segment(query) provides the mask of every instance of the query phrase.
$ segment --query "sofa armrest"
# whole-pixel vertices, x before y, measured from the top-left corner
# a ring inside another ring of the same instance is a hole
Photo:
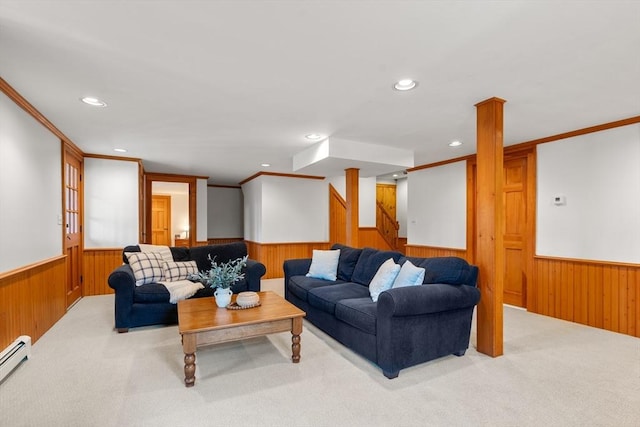
[[[434,284],[426,284],[428,285],[402,287],[385,291],[380,294],[377,305],[377,311],[379,318],[388,317],[413,316],[466,308],[475,306],[480,301],[480,291],[475,287],[464,285]]]
[[[302,275],[303,276],[307,274],[311,265],[312,259],[310,258],[308,259],[297,259],[285,260],[283,264],[284,275],[285,279],[285,288],[290,277]]]
[[[247,285],[248,290],[257,292],[260,291],[261,278],[266,272],[266,267],[261,263],[255,260],[247,259],[246,264],[245,274],[245,278]]]
[[[115,290],[115,327],[120,331],[125,331],[131,326],[130,321],[130,315],[133,307],[135,284],[135,278],[130,265],[124,264],[115,269],[108,277],[108,283],[111,288]]]
[[[116,293],[124,291],[125,292],[130,292],[132,296],[135,286],[135,278],[131,266],[127,264],[123,264],[112,271],[108,278],[108,283],[110,287],[116,291]]]

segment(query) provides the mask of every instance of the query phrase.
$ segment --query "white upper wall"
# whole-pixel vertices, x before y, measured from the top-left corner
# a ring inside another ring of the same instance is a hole
[[[139,242],[139,166],[137,162],[121,160],[98,158],[84,158],[84,248],[119,248]]]
[[[328,240],[328,183],[324,180],[266,175],[261,175],[242,185],[244,197],[245,215],[245,239],[259,243],[306,242],[323,242]]]
[[[262,217],[263,243],[290,242],[323,242],[328,240],[328,184],[323,180],[274,176],[262,176],[263,180]]]
[[[61,141],[54,135],[19,107],[3,93],[0,93],[0,273],[14,269],[62,254],[62,208]]]
[[[208,238],[240,238],[244,237],[243,225],[244,221],[243,208],[243,196],[241,188],[218,187],[208,186]]]
[[[536,253],[540,255],[593,260],[640,263],[640,125],[636,124],[579,136],[537,146],[537,192]],[[557,196],[562,204],[557,205],[553,202]]]
[[[466,161],[462,161],[439,166],[410,172],[407,179],[407,234],[408,244],[461,249],[466,249]]]
[[[258,177],[247,182],[242,185],[244,213],[244,239],[248,241],[257,242],[262,242],[262,194],[263,180]]]
[[[359,178],[359,227],[376,227],[376,177],[371,177],[369,178]]]

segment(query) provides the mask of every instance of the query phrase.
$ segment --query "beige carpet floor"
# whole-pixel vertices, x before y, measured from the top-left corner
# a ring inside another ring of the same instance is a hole
[[[475,327],[471,347],[464,357],[446,357],[401,371],[398,378],[388,381],[375,366],[334,341],[306,322],[302,338],[302,358],[299,364],[290,363],[290,333],[285,333],[205,348],[197,352],[196,386],[187,390],[183,384],[183,358],[177,326],[139,328],[122,335],[113,331],[113,296],[85,297],[33,346],[32,358],[24,362],[0,385],[0,426],[407,426],[640,426],[640,339],[630,337],[505,307],[504,356],[493,359],[475,351]],[[264,287],[281,292],[282,281],[265,281]]]

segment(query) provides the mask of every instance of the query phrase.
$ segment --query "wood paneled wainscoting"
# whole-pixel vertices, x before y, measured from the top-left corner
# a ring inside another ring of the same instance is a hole
[[[83,296],[102,295],[114,293],[114,290],[109,287],[107,281],[111,272],[119,266],[123,264],[122,253],[123,248],[99,248],[95,249],[85,249],[83,253]]]
[[[420,257],[424,258],[433,257],[441,257],[454,256],[459,257],[471,262],[466,249],[460,249],[426,246],[414,245],[406,244],[406,256]]]
[[[15,270],[0,274],[0,350],[5,348],[21,335],[29,335],[34,343],[66,313],[66,301],[67,273],[66,256],[62,255]]]
[[[640,266],[635,264],[625,264],[542,257],[534,257],[533,283],[528,286],[527,309],[532,312],[562,319],[633,336],[640,337]]]
[[[378,249],[383,250],[396,250],[396,248],[391,248],[387,242],[376,227],[360,227],[358,231],[359,231],[358,239],[360,248],[369,247]]]
[[[300,258],[311,258],[313,249],[326,250],[330,248],[330,244],[326,242],[279,243],[259,243],[250,241],[246,241],[248,250],[249,258],[262,262],[266,268],[266,273],[262,279],[279,278],[284,277],[283,264],[285,260]]]
[[[224,244],[229,243],[240,242],[244,241],[244,237],[237,237],[235,238],[231,237],[229,238],[209,238],[207,242],[207,244],[211,245],[216,244]]]

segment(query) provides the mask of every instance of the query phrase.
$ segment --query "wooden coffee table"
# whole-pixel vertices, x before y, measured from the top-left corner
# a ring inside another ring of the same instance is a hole
[[[247,309],[237,310],[222,308],[218,308],[213,297],[191,299],[179,301],[178,306],[179,334],[181,334],[184,354],[185,386],[190,387],[195,384],[195,353],[197,348],[208,345],[221,343],[286,331],[292,331],[292,363],[298,363],[300,359],[300,335],[302,331],[302,320],[306,313],[273,292],[258,292],[260,299],[260,306]],[[233,303],[237,295],[232,295]]]

